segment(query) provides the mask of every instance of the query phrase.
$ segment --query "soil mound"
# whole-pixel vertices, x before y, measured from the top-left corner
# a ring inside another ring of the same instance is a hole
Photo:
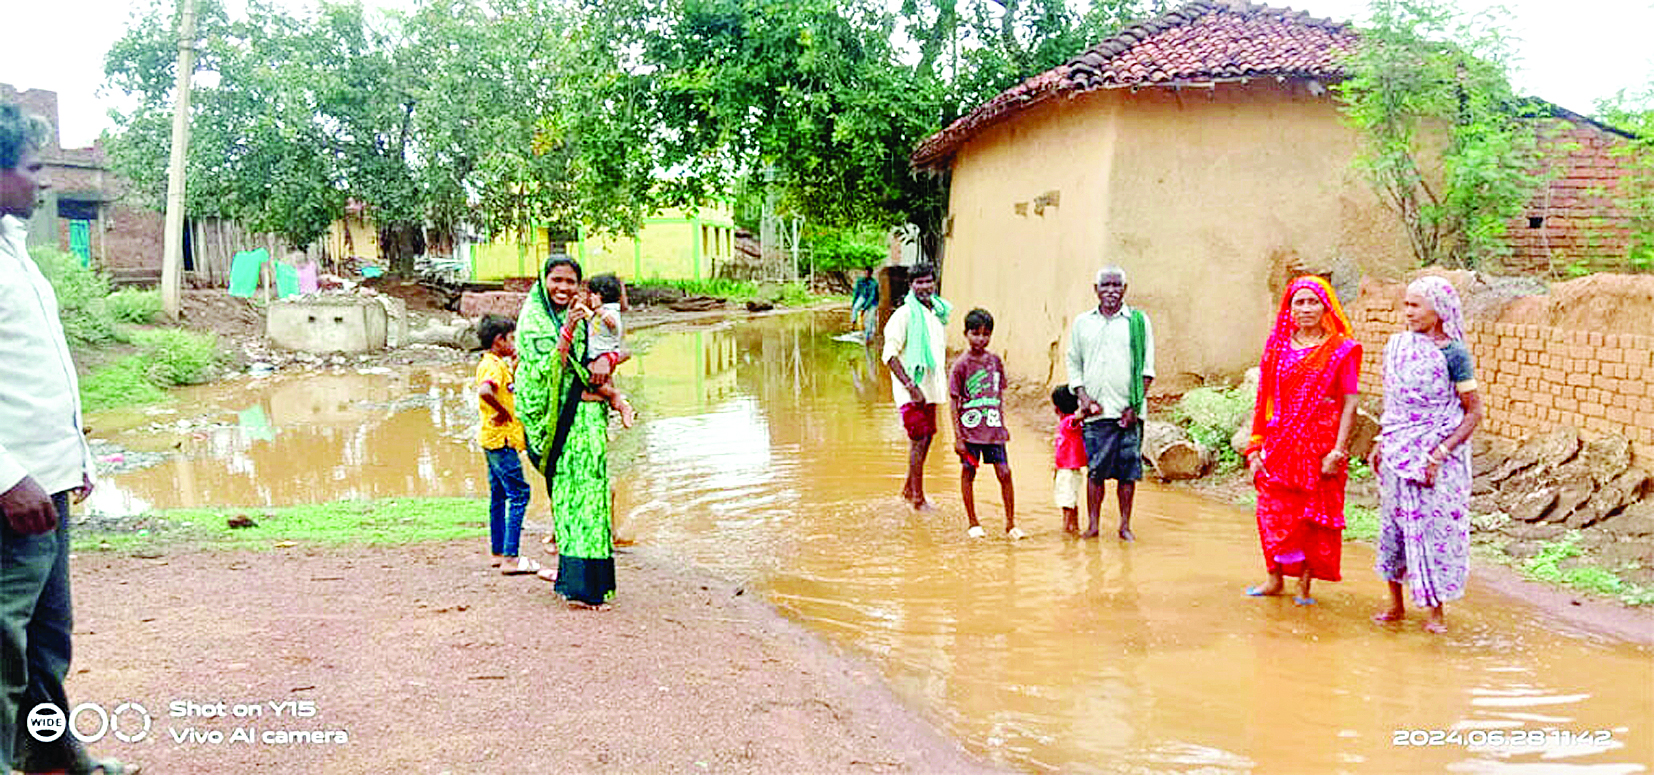
[[[1654,275],[1596,274],[1547,286],[1538,280],[1522,277],[1501,277],[1460,270],[1428,270],[1420,274],[1441,276],[1453,284],[1460,294],[1467,318],[1509,323],[1538,325],[1585,331],[1654,336]],[[1407,283],[1369,279],[1362,287],[1362,302],[1370,307],[1394,304],[1398,310],[1405,295]]]
[[[1654,275],[1597,274],[1551,285],[1548,308],[1548,325],[1572,329],[1654,336]]]
[[[230,295],[225,289],[190,289],[182,291],[180,299],[180,311],[183,323],[190,328],[214,332],[220,336],[241,337],[261,337],[264,331],[264,315],[246,300]]]

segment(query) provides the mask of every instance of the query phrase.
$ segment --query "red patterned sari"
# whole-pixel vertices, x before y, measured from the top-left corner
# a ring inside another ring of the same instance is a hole
[[[1350,327],[1330,286],[1320,278],[1304,276],[1288,287],[1262,361],[1252,440],[1247,452],[1261,451],[1264,471],[1256,478],[1258,528],[1267,571],[1293,577],[1308,573],[1312,579],[1340,581],[1341,553],[1347,466],[1341,462],[1335,475],[1322,474],[1322,461],[1335,445],[1345,396],[1357,392],[1361,345],[1350,337]],[[1328,310],[1322,321],[1330,336],[1322,344],[1308,348],[1293,348],[1292,335],[1296,329],[1290,310],[1291,297],[1304,287],[1316,292]]]

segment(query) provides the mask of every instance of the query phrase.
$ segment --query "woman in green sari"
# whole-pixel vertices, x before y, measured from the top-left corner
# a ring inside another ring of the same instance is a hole
[[[555,591],[573,603],[597,606],[614,597],[615,579],[611,537],[611,496],[607,465],[608,409],[603,400],[581,400],[590,382],[607,379],[610,368],[605,358],[592,362],[589,373],[585,364],[589,319],[592,313],[581,292],[582,272],[580,264],[566,257],[554,257],[546,263],[542,276],[525,301],[517,326],[519,364],[516,379],[516,408],[526,430],[529,458],[545,478],[552,497],[555,530],[560,552]]]

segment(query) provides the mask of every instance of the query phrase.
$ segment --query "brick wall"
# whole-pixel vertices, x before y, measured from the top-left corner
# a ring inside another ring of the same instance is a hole
[[[1579,262],[1595,270],[1623,268],[1630,245],[1630,220],[1616,202],[1620,181],[1630,174],[1627,158],[1614,156],[1613,150],[1628,142],[1624,137],[1588,123],[1558,120],[1541,131],[1541,148],[1548,150],[1558,167],[1559,176],[1539,191],[1520,217],[1508,224],[1507,236],[1513,253],[1506,261],[1507,269],[1527,273],[1549,273]]]
[[[27,114],[35,115],[47,120],[53,130],[47,151],[54,152],[59,148],[58,133],[58,97],[56,92],[42,89],[19,90],[10,84],[0,82],[0,101],[16,104]]]
[[[1573,425],[1589,438],[1614,433],[1631,441],[1640,465],[1654,465],[1654,378],[1654,337],[1474,320],[1467,321],[1467,343],[1473,355],[1486,416],[1478,431],[1516,441],[1559,425]],[[1382,350],[1390,335],[1405,329],[1401,309],[1387,297],[1373,298],[1364,290],[1350,320],[1364,346],[1361,382],[1364,395],[1382,395]]]
[[[105,249],[100,255],[104,269],[152,269],[159,271],[162,261],[164,234],[164,214],[139,206],[133,206],[120,201],[104,204],[100,211],[103,219],[101,238],[105,241]]]
[[[164,217],[161,213],[129,202],[125,195],[125,183],[107,168],[102,146],[77,149],[62,149],[57,140],[58,121],[58,98],[55,92],[38,89],[20,91],[8,84],[0,83],[0,101],[19,103],[25,111],[46,119],[53,127],[53,140],[42,156],[45,163],[44,177],[59,196],[99,201],[99,219],[92,227],[92,256],[104,268],[110,270],[145,269],[159,270],[164,238]],[[65,251],[69,249],[68,220],[59,218],[56,230],[58,248]]]

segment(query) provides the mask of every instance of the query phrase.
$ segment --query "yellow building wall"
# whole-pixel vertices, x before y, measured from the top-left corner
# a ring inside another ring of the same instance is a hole
[[[334,221],[330,226],[326,239],[327,255],[335,259],[359,257],[372,264],[383,266],[383,255],[381,251],[376,223],[359,215],[349,215]]]
[[[699,279],[712,277],[716,266],[733,259],[734,227],[731,211],[725,206],[701,207],[693,216],[675,208],[645,219],[636,238],[606,235],[588,235],[583,240],[564,245],[566,253],[580,261],[585,276],[611,272],[625,279]],[[530,241],[519,240],[515,234],[500,235],[487,244],[472,246],[472,278],[489,282],[510,277],[533,277],[550,253],[546,229],[538,229]]]
[[[950,195],[951,228],[944,240],[942,292],[961,311],[983,306],[997,318],[993,346],[1015,378],[1055,384],[1066,379],[1064,354],[1074,317],[1096,306],[1093,278],[1100,267],[1118,263],[1129,273],[1127,304],[1143,308],[1154,324],[1160,382],[1180,373],[1233,376],[1256,364],[1282,289],[1293,270],[1335,271],[1335,283],[1353,288],[1357,272],[1396,273],[1408,265],[1410,253],[1395,220],[1350,167],[1357,143],[1329,97],[1312,95],[1302,84],[1257,82],[1205,90],[1109,90],[1051,100],[970,140],[955,158]],[[950,324],[950,347],[963,348],[963,332]],[[1058,202],[1036,213],[1036,198],[1054,194]]]
[[[647,348],[637,348],[632,359],[620,365],[616,378],[620,385],[634,384],[637,379],[649,383],[652,404],[665,410],[693,409],[706,410],[740,394],[737,378],[736,341],[728,330],[716,331],[696,331],[687,336],[650,338]]]
[[[716,267],[733,259],[734,227],[732,212],[726,205],[700,207],[693,215],[677,209],[669,209],[645,220],[636,238],[605,236],[591,236],[579,243],[576,255],[588,275],[609,272],[628,279],[700,279],[713,277]]]
[[[489,242],[471,246],[472,278],[479,281],[497,281],[512,277],[535,277],[550,253],[546,229],[536,229],[529,239],[520,239],[517,232],[502,233]]]

